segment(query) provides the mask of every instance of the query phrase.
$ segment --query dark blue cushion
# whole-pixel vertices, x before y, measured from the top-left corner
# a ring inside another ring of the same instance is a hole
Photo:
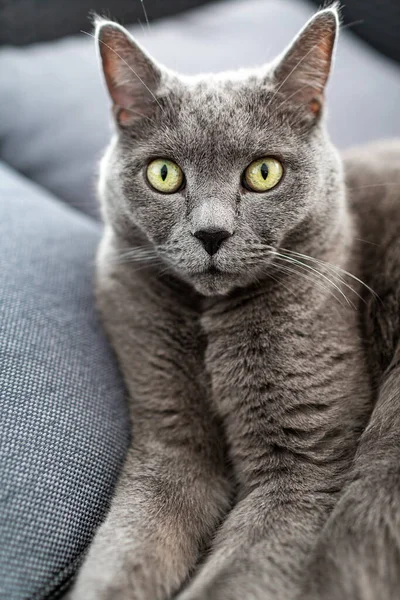
[[[129,431],[124,391],[114,358],[102,331],[93,303],[92,282],[95,251],[102,230],[98,223],[66,206],[41,189],[0,164],[0,599],[12,600],[52,598],[59,594],[74,572],[95,528],[103,518],[127,447]]]

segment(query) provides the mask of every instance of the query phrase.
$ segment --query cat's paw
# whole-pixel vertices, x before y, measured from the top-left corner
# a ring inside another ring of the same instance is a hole
[[[251,572],[237,576],[236,572],[227,569],[206,582],[202,582],[200,578],[196,580],[184,591],[178,596],[176,600],[242,600],[246,599],[257,600],[276,600],[280,597],[278,592],[269,590],[267,586],[263,585],[258,578],[254,578]]]
[[[90,572],[86,569],[80,573],[77,580],[73,586],[66,600],[135,600],[142,597],[137,595],[122,573],[115,573],[112,576],[109,569],[107,574],[93,571]]]
[[[134,572],[132,575],[132,580],[128,582],[126,577],[122,573],[111,582],[106,582],[100,578],[95,580],[87,579],[80,579],[67,597],[68,600],[169,600],[171,595],[164,585],[160,584],[154,579],[146,578],[146,581],[139,575],[136,582]],[[120,577],[123,581],[117,581]]]
[[[95,583],[92,585],[90,584],[86,586],[72,589],[72,590],[65,600],[136,600],[136,598],[140,598],[140,596],[135,595],[133,590],[118,586],[110,586],[105,589],[98,589],[98,587]]]
[[[354,600],[395,600],[399,599],[400,581],[400,569],[399,514],[397,508],[400,504],[398,486],[388,486],[382,474],[380,481],[375,484],[365,485],[362,481],[353,483],[339,502],[326,525],[316,546],[308,569],[305,574],[305,581],[301,598],[309,600],[340,600],[347,598]]]
[[[161,580],[158,573],[150,567],[152,561],[149,561],[146,567],[133,561],[129,564],[110,566],[103,569],[94,568],[92,564],[86,564],[79,575],[76,583],[72,589],[68,600],[169,600],[174,589],[178,588],[178,582]]]

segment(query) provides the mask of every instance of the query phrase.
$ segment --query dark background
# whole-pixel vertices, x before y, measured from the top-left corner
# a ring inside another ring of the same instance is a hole
[[[67,35],[75,34],[88,29],[88,16],[92,10],[104,16],[113,18],[125,23],[133,24],[139,21],[145,23],[145,17],[141,0],[114,0],[110,2],[94,0],[0,0],[0,44],[23,45],[53,39]],[[346,0],[342,9],[344,25],[349,25],[352,31],[380,52],[394,60],[400,62],[400,0]],[[186,10],[209,2],[211,0],[144,0],[145,10],[150,21]],[[319,6],[323,3],[318,0],[313,3]],[[228,2],[233,0],[223,0]]]

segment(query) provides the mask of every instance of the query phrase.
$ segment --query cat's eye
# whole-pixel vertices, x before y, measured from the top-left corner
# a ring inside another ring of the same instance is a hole
[[[184,178],[181,168],[174,162],[167,159],[156,159],[149,163],[146,173],[149,184],[157,191],[162,193],[169,194],[176,192],[181,188]]]
[[[281,179],[283,174],[283,168],[281,163],[277,159],[270,157],[266,157],[255,161],[248,166],[244,174],[244,184],[249,189],[256,192],[265,192],[275,187]]]

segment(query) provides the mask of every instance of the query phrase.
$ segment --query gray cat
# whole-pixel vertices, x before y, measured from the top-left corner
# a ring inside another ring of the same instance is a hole
[[[163,600],[177,596],[181,600],[399,599],[400,595],[400,236],[400,143],[373,145],[345,157],[344,167],[324,128],[324,94],[338,30],[338,12],[336,6],[317,12],[279,59],[261,69],[195,77],[181,77],[155,63],[119,24],[99,20],[96,32],[106,83],[113,102],[116,133],[101,165],[100,192],[106,229],[98,256],[97,298],[107,332],[117,353],[131,397],[132,442],[108,516],[97,533],[72,592],[73,600]]]

